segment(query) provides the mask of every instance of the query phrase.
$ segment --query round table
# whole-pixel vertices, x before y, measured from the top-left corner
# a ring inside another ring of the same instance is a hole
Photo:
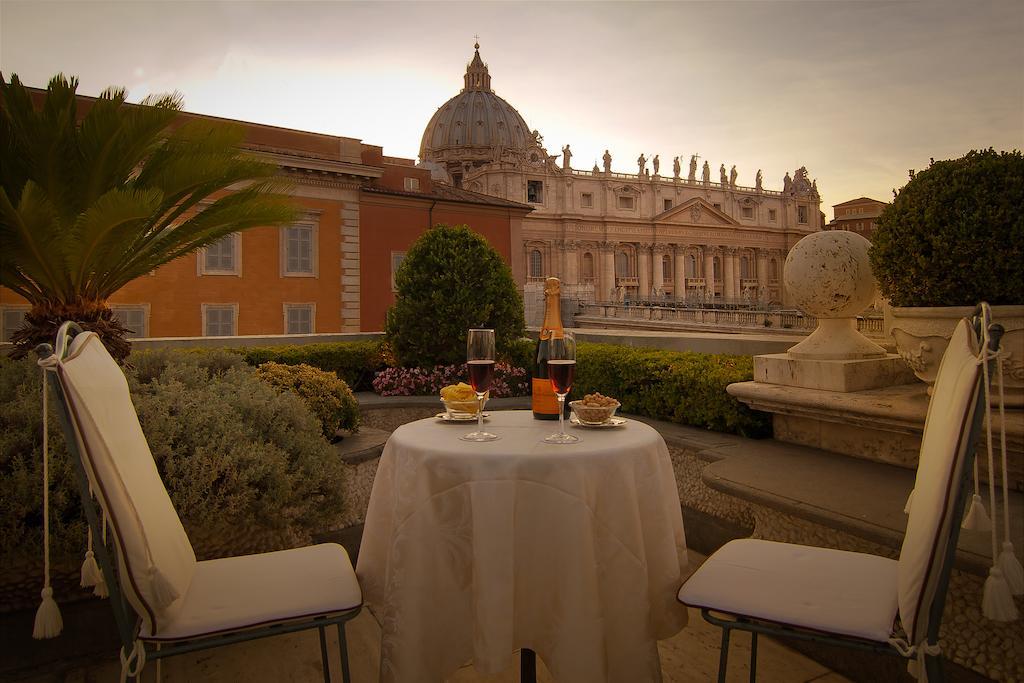
[[[542,437],[558,429],[556,422],[534,420],[528,411],[492,412],[484,427],[502,438],[492,442],[464,442],[457,437],[475,428],[475,423],[450,424],[434,418],[406,424],[395,431],[386,443],[373,485],[357,567],[364,598],[382,626],[381,681],[440,681],[471,660],[482,673],[495,673],[511,665],[517,647],[535,650],[558,681],[660,681],[656,641],[675,635],[686,623],[686,610],[675,600],[687,559],[681,509],[666,443],[654,429],[633,419],[617,428],[591,429],[567,425],[583,441],[569,445],[545,444]]]

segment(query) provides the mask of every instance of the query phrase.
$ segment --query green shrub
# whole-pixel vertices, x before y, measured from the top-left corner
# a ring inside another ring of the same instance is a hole
[[[622,403],[621,411],[676,423],[758,438],[771,436],[771,420],[768,414],[750,409],[726,392],[726,386],[731,383],[752,380],[753,362],[751,357],[642,349],[605,344],[579,343],[577,350],[577,368],[573,396],[578,397],[598,391],[618,399]]]
[[[397,289],[396,302],[386,313],[385,332],[401,365],[408,367],[429,367],[459,363],[465,360],[467,330],[471,328],[494,328],[499,353],[503,353],[516,340],[523,336],[525,326],[522,300],[509,268],[482,236],[463,226],[438,225],[424,233],[411,247],[395,275]]]
[[[279,389],[293,392],[303,400],[307,406],[320,421],[323,434],[328,440],[334,439],[339,429],[357,432],[360,422],[358,404],[347,384],[333,373],[318,369],[307,364],[285,365],[270,361],[258,366],[257,373],[260,379]]]
[[[1024,279],[1021,275],[1021,265],[1024,261],[1024,160],[1020,151],[998,153],[991,149],[971,152],[959,159],[935,162],[912,178],[880,216],[869,257],[881,291],[896,306],[941,306],[972,305],[983,300],[993,304],[1024,304]]]
[[[513,340],[507,345],[499,355],[499,360],[505,361],[511,366],[525,369],[529,375],[532,375],[533,366],[535,361],[536,353],[536,342],[526,337]]]
[[[251,542],[252,533],[286,544],[307,543],[313,531],[327,529],[343,510],[341,491],[342,467],[335,450],[321,436],[320,424],[297,395],[281,393],[259,379],[254,369],[230,359],[230,354],[211,354],[216,363],[196,354],[163,350],[132,353],[133,367],[126,370],[132,396],[155,461],[175,507],[200,556],[219,554],[236,544]],[[0,358],[0,568],[42,562],[41,419],[40,371],[31,360],[13,361]],[[86,533],[74,470],[54,411],[50,419],[50,525],[55,572],[78,571],[85,545]],[[251,535],[242,541],[232,537],[243,530]],[[202,539],[211,539],[215,545],[205,547]]]
[[[364,342],[338,342],[303,345],[288,345],[248,348],[237,350],[249,365],[258,366],[270,361],[287,365],[295,365],[306,364],[325,371],[333,372],[354,391],[371,391],[375,373],[385,367],[383,344],[377,340]]]

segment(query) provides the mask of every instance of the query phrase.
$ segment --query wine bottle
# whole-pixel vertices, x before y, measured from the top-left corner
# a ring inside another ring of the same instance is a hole
[[[562,325],[560,311],[560,282],[558,278],[550,277],[545,280],[545,314],[537,345],[533,371],[531,403],[534,419],[558,420],[559,405],[550,380],[547,362],[550,356],[550,339],[564,337],[564,329]]]

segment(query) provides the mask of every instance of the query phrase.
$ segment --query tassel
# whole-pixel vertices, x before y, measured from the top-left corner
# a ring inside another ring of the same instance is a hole
[[[157,607],[161,608],[165,608],[171,604],[179,598],[180,594],[174,587],[155,566],[151,566],[149,570],[149,576],[153,592]]]
[[[42,393],[43,428],[42,441],[43,479],[43,526],[44,562],[44,586],[41,592],[42,600],[35,617],[33,632],[33,639],[46,639],[56,637],[61,633],[63,624],[58,605],[54,599],[50,579],[49,524],[48,446],[48,396],[46,372],[48,367],[45,362],[52,362],[53,356],[49,359],[40,359],[39,364],[43,367],[42,376],[43,380]]]
[[[34,639],[43,639],[54,638],[60,634],[63,626],[62,617],[58,606],[53,597],[52,587],[48,585],[41,590],[42,601],[35,616],[34,627],[32,635]]]
[[[1008,584],[999,567],[993,566],[990,570],[989,575],[984,584],[982,607],[984,616],[992,621],[1007,622],[1016,620],[1018,616],[1017,609],[1012,597]]]
[[[972,496],[971,504],[962,524],[963,529],[982,532],[988,532],[992,530],[992,524],[982,500],[981,496],[976,493]]]
[[[105,580],[101,574],[97,582],[94,587],[93,594],[97,597],[104,599],[109,597],[109,591],[107,584]]]
[[[95,587],[93,593],[97,597],[104,599],[109,597],[109,590],[102,572],[97,570]],[[106,548],[107,524],[105,510],[102,514],[102,520],[101,524],[102,530],[102,543]]]
[[[999,556],[998,564],[1010,591],[1012,595],[1020,595],[1024,594],[1024,568],[1015,554],[1013,543],[1007,540],[1003,542],[1002,551]]]
[[[912,489],[907,498],[904,508],[904,514],[909,515],[911,510],[914,493],[914,489]]]
[[[1010,539],[1010,526],[1008,480],[1009,480],[1006,434],[1005,400],[1002,363],[1003,355],[1001,351],[996,358],[997,383],[999,391],[1000,437],[1002,474],[1002,493],[1004,540],[997,563],[1003,574],[1011,593],[1018,596],[1024,594],[1024,569],[1015,554],[1013,545]]]
[[[81,573],[80,586],[84,588],[96,586],[101,579],[101,573],[95,558],[94,552],[90,549],[86,553],[85,559],[81,568]]]

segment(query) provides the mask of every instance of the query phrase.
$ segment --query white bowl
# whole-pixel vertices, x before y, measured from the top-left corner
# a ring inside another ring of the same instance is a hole
[[[584,405],[582,400],[570,401],[570,407],[577,418],[582,424],[591,425],[603,424],[613,417],[621,404],[617,400],[613,405],[605,406],[598,406]]]

